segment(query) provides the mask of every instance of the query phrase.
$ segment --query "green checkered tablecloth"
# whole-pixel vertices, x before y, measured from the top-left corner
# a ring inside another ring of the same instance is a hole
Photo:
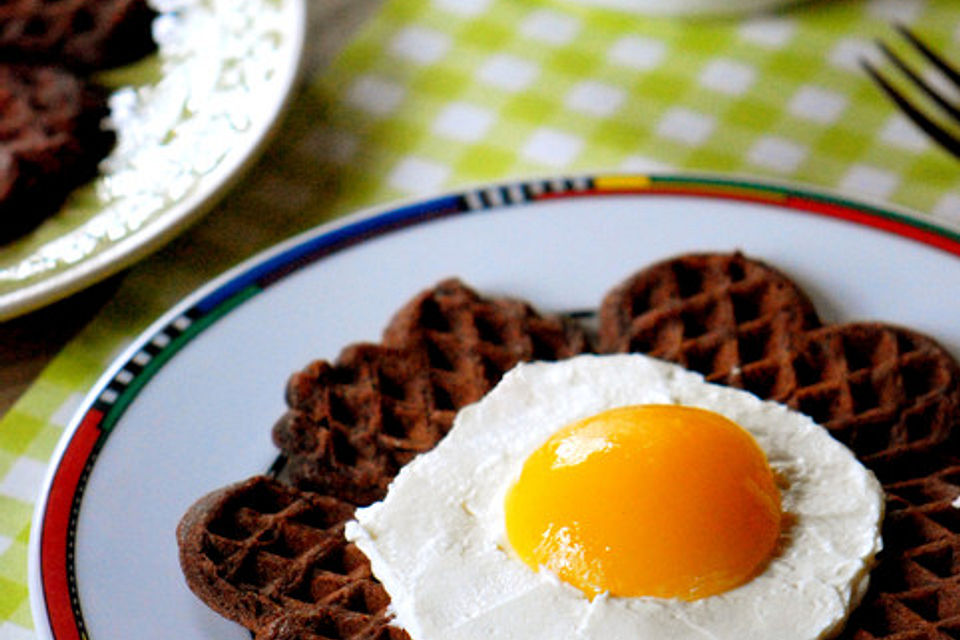
[[[237,188],[202,223],[130,272],[109,304],[51,365],[0,423],[0,640],[34,637],[27,595],[27,545],[31,514],[47,463],[70,414],[110,360],[156,316],[206,279],[282,238],[363,206],[430,193],[473,182],[576,172],[690,170],[760,175],[826,187],[856,198],[892,202],[949,225],[960,225],[960,165],[930,144],[881,97],[858,66],[862,57],[878,58],[874,38],[894,38],[891,22],[908,23],[948,54],[960,59],[960,4],[952,0],[822,0],[779,14],[736,19],[687,21],[633,17],[556,0],[388,0],[376,10],[333,65],[310,71],[273,145]]]

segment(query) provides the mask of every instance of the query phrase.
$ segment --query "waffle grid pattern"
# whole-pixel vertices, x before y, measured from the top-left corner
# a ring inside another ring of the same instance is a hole
[[[884,546],[864,601],[848,622],[841,640],[957,640],[960,636],[960,463],[957,452],[960,388],[960,369],[952,357],[931,339],[905,329],[877,323],[862,323],[821,326],[803,293],[785,278],[764,265],[738,254],[685,255],[639,271],[609,293],[601,310],[600,338],[602,351],[642,351],[689,366],[706,365],[699,369],[708,379],[744,388],[762,397],[784,402],[824,425],[878,475],[888,496],[883,532]],[[704,342],[721,345],[713,359],[696,358]],[[752,348],[743,348],[744,337],[757,335]],[[746,291],[762,291],[766,294],[740,297]],[[705,307],[723,310],[704,314]],[[745,307],[757,312],[737,312]]]
[[[258,632],[257,639],[407,638],[378,618],[390,599],[370,576],[367,560],[343,540],[339,511],[380,498],[390,479],[413,453],[431,448],[449,428],[457,404],[482,395],[515,362],[535,356],[539,345],[551,345],[549,356],[564,357],[589,349],[585,337],[557,319],[539,317],[523,302],[483,299],[453,279],[415,298],[397,314],[385,331],[383,345],[354,345],[344,350],[336,364],[316,362],[290,379],[287,398],[292,410],[274,427],[277,444],[289,458],[282,485],[265,477],[211,495],[187,514],[180,536],[188,582],[214,607]],[[889,497],[884,530],[885,550],[872,577],[870,590],[843,632],[843,640],[957,640],[960,623],[960,510],[955,505],[960,489],[960,461],[952,451],[960,375],[955,362],[930,339],[896,327],[869,323],[822,326],[806,295],[781,273],[739,254],[685,256],[645,269],[610,292],[601,307],[599,338],[601,350],[626,350],[653,345],[657,355],[691,366],[699,353],[713,353],[707,378],[777,397],[823,422],[880,475]],[[327,500],[310,491],[338,496],[331,521],[311,522],[303,517],[303,500]],[[207,594],[202,589],[215,574],[224,582]],[[199,544],[203,550],[200,568],[190,549]],[[661,333],[641,344],[636,335],[652,335],[650,326]],[[243,495],[251,486],[269,499]],[[760,389],[753,383],[765,378],[769,381]]]
[[[261,477],[212,493],[191,508],[178,529],[182,566],[189,585],[211,607],[255,632],[258,640],[408,640],[406,632],[388,625],[384,610],[390,598],[371,576],[368,560],[343,537],[343,524],[355,507],[382,498],[391,479],[414,454],[432,448],[449,429],[458,408],[483,396],[516,363],[534,358],[561,359],[589,349],[586,337],[578,327],[560,318],[541,316],[522,301],[482,298],[457,280],[447,280],[416,297],[397,313],[385,331],[382,345],[359,344],[346,347],[334,364],[318,360],[290,378],[287,388],[288,411],[274,427],[274,441],[288,460],[277,479]]]
[[[827,327],[809,334],[793,364],[793,374],[796,384],[788,403],[828,428],[836,438],[848,445],[865,462],[883,475],[883,462],[893,460],[911,451],[930,451],[946,441],[957,421],[960,372],[955,362],[937,345],[928,339],[912,332],[882,325],[862,323]]]
[[[865,605],[855,612],[842,639],[847,640],[955,640],[960,637],[960,510],[954,504],[960,494],[960,466],[955,458],[951,461],[935,458],[926,465],[920,464],[913,468],[914,477],[884,484],[887,495],[887,512],[883,534],[886,546],[895,552],[886,554],[872,576],[873,584]],[[931,466],[940,468],[926,476]]]
[[[600,311],[600,350],[606,352],[638,351],[675,362],[702,373],[710,381],[724,383],[788,405],[810,415],[882,474],[881,463],[901,456],[905,450],[927,451],[943,442],[953,427],[960,398],[960,370],[950,356],[932,341],[913,332],[872,322],[821,327],[815,311],[804,293],[774,269],[738,254],[687,255],[646,268],[609,292]]]
[[[285,475],[294,484],[316,491],[344,492],[345,497],[361,504],[372,502],[382,496],[390,479],[412,456],[433,446],[449,428],[450,396],[438,383],[435,387],[418,366],[421,359],[412,354],[371,345],[361,345],[346,350],[334,365],[319,361],[292,377],[288,385],[287,398],[291,408],[274,427],[274,441],[288,459]]]
[[[540,316],[526,304],[511,300],[485,300],[456,280],[447,280],[412,300],[394,318],[384,333],[383,345],[358,345],[345,349],[335,365],[317,361],[290,379],[286,393],[290,409],[274,427],[274,442],[289,459],[284,474],[294,485],[313,490],[338,492],[362,505],[378,499],[384,494],[390,479],[417,453],[431,449],[450,428],[457,409],[481,398],[516,363],[536,359],[556,360],[587,350],[587,341],[581,330],[558,318]]]
[[[399,0],[384,3],[333,68],[312,66],[307,81],[312,90],[296,101],[271,154],[224,207],[224,216],[239,224],[254,241],[239,247],[209,233],[195,235],[209,260],[163,260],[145,264],[124,281],[122,297],[139,303],[114,305],[65,351],[1,423],[8,437],[0,446],[0,475],[9,489],[0,496],[0,562],[7,568],[0,582],[1,632],[29,638],[32,625],[27,598],[27,534],[35,496],[65,419],[120,349],[172,303],[249,254],[249,246],[264,247],[328,216],[422,192],[520,176],[583,171],[599,167],[626,172],[691,169],[774,176],[909,206],[934,223],[955,221],[960,210],[960,188],[954,163],[909,126],[870,86],[856,63],[857,55],[875,53],[874,38],[891,36],[891,21],[901,21],[927,36],[947,56],[957,56],[960,6],[951,0],[878,0],[814,3],[799,10],[714,23],[632,19],[566,2],[517,2],[510,0]],[[710,117],[710,137],[687,144],[668,137],[678,113]],[[824,123],[821,108],[793,109],[811,89],[840,95],[847,105],[839,119]],[[652,49],[634,45],[650,43],[663,54],[645,66],[624,64],[615,52]],[[561,141],[573,140],[577,154],[540,153],[535,141],[554,138],[545,134],[562,134]],[[323,25],[334,23],[343,1],[318,2]],[[578,100],[581,86],[608,88],[603,102]],[[487,73],[488,68],[503,69],[505,59],[526,73]],[[326,178],[319,181],[303,173],[304,166],[318,169]],[[267,205],[280,213],[267,221],[262,212]]]
[[[298,491],[261,476],[218,492],[187,516],[206,531],[198,547],[187,550],[203,563],[198,573],[200,581],[216,581],[207,589],[235,588],[242,595],[220,611],[250,627],[263,627],[257,640],[285,637],[293,629],[289,621],[281,622],[276,618],[289,617],[297,620],[300,628],[295,637],[305,640],[347,638],[375,638],[386,623],[387,594],[371,575],[369,563],[363,554],[343,538],[343,525],[353,512],[355,506],[332,497]],[[403,638],[405,634],[393,633],[385,637]]]
[[[792,350],[797,336],[805,330],[821,326],[816,312],[806,296],[782,275],[764,265],[748,260],[739,254],[727,255],[696,255],[655,265],[630,278],[608,294],[600,310],[600,350],[606,352],[642,352],[681,364],[704,375],[707,380],[750,390],[764,397],[785,401],[791,383],[781,375],[790,368],[783,357]]]

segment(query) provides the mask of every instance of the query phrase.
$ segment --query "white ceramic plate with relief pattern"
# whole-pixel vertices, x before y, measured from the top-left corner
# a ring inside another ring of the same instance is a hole
[[[303,46],[306,21],[304,0],[151,0],[160,15],[153,26],[158,52],[132,65],[100,74],[95,79],[111,89],[111,117],[118,136],[117,145],[101,166],[101,174],[93,182],[73,193],[61,211],[28,235],[0,247],[0,320],[19,315],[66,296],[117,272],[159,248],[206,212],[256,156],[282,111],[296,79]]]

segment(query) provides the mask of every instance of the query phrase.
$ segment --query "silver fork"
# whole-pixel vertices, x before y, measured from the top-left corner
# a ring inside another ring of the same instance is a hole
[[[910,97],[894,83],[869,60],[863,58],[860,63],[873,80],[903,113],[943,148],[960,159],[960,106],[935,88],[897,54],[884,41],[879,41],[878,45],[885,56],[926,99],[927,105],[919,106],[918,99]],[[909,29],[902,25],[894,25],[902,37],[947,80],[960,91],[960,71],[935,52]]]

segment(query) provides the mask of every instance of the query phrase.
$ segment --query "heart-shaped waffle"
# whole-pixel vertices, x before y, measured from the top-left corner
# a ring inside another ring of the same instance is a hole
[[[136,60],[153,50],[155,46],[151,33],[152,23],[156,15],[145,0],[8,0],[0,5],[0,57],[10,60],[48,63],[52,62],[86,70],[108,68]]]
[[[351,638],[397,640],[408,637],[403,631],[388,626],[386,611],[390,596],[371,575],[368,559],[343,537],[344,523],[352,516],[355,506],[337,498],[293,489],[262,475],[208,495],[189,509],[178,528],[181,562],[189,585],[202,599],[221,614],[257,632],[257,640]]]
[[[384,610],[390,598],[371,576],[368,561],[342,537],[342,526],[355,506],[380,498],[396,471],[416,453],[431,448],[446,432],[457,408],[482,396],[512,364],[535,357],[558,358],[588,350],[583,335],[560,320],[540,317],[522,302],[483,299],[456,281],[448,281],[414,299],[390,322],[382,345],[356,345],[345,349],[336,363],[317,362],[291,378],[288,389],[289,412],[275,425],[274,438],[289,460],[282,479],[259,478],[216,492],[193,507],[178,528],[183,568],[189,584],[212,607],[256,632],[258,640],[407,639],[406,633],[389,625]],[[606,351],[644,350],[703,372],[708,378],[790,404],[819,420],[879,474],[887,494],[884,547],[864,602],[852,616],[842,637],[847,640],[953,640],[960,630],[960,510],[954,506],[960,491],[960,461],[955,450],[959,370],[951,357],[932,340],[908,330],[875,323],[822,326],[811,303],[799,288],[777,271],[741,255],[692,255],[654,265],[610,292],[601,309],[600,342]],[[302,514],[325,510],[315,519]]]
[[[563,318],[542,316],[524,302],[483,298],[456,280],[447,280],[418,296],[399,311],[385,331],[383,345],[359,344],[345,348],[335,363],[317,361],[292,376],[287,385],[288,412],[274,425],[274,440],[287,460],[279,480],[258,478],[215,492],[192,507],[178,528],[181,562],[189,587],[215,610],[254,631],[258,640],[399,640],[407,637],[404,631],[388,626],[383,611],[390,599],[371,577],[368,560],[343,538],[343,522],[353,515],[353,507],[380,499],[399,468],[417,454],[433,447],[450,428],[457,409],[482,397],[507,370],[524,360],[567,358],[589,348],[583,331]],[[322,508],[327,503],[332,512],[315,520],[300,514]]]
[[[384,334],[383,345],[355,345],[343,351],[335,364],[316,362],[291,378],[286,389],[289,409],[274,427],[274,442],[288,459],[283,478],[292,484],[310,490],[335,493],[360,505],[381,499],[390,480],[410,458],[433,447],[448,430],[458,409],[483,397],[509,369],[522,361],[562,359],[587,350],[586,336],[574,324],[557,317],[543,317],[525,303],[507,299],[486,300],[456,280],[447,280],[416,297],[396,314]]]
[[[631,276],[608,293],[599,310],[599,350],[606,353],[639,352],[677,363],[703,374],[708,381],[743,387],[745,382],[761,383],[771,378],[770,373],[786,365],[780,361],[794,350],[797,337],[821,324],[813,305],[798,287],[775,269],[736,254],[692,254],[656,264]],[[779,389],[772,389],[765,397],[780,399]]]
[[[954,359],[930,338],[902,328],[878,323],[857,323],[821,326],[804,294],[780,273],[739,254],[684,255],[642,270],[611,291],[603,301],[600,316],[601,351],[641,351],[697,369],[709,379],[751,391],[762,398],[780,401],[812,417],[853,450],[857,457],[878,474],[887,496],[887,515],[883,529],[884,549],[864,602],[848,622],[842,638],[853,640],[950,640],[960,637],[960,510],[954,504],[960,494],[960,459],[957,447],[960,417],[960,369]]]
[[[905,455],[930,451],[948,439],[960,416],[960,369],[954,359],[931,339],[903,328],[877,323],[856,323],[821,326],[812,305],[798,287],[772,268],[737,253],[686,255],[654,265],[628,278],[605,297],[600,310],[600,350],[604,352],[640,352],[675,362],[704,374],[708,380],[746,389],[765,399],[777,400],[811,416],[882,475],[882,465]]]
[[[290,408],[274,427],[273,440],[287,458],[282,479],[302,488],[337,495],[357,504],[368,504],[380,498],[401,466],[418,453],[432,448],[449,428],[449,415],[455,406],[451,397],[442,387],[434,386],[427,372],[425,354],[371,345],[354,345],[344,350],[334,365],[323,361],[315,362],[289,379],[286,395]]]
[[[59,208],[69,191],[95,175],[99,161],[104,158],[113,145],[115,136],[100,125],[108,111],[105,93],[93,88],[70,72],[59,68],[0,64],[0,242],[22,233]]]

